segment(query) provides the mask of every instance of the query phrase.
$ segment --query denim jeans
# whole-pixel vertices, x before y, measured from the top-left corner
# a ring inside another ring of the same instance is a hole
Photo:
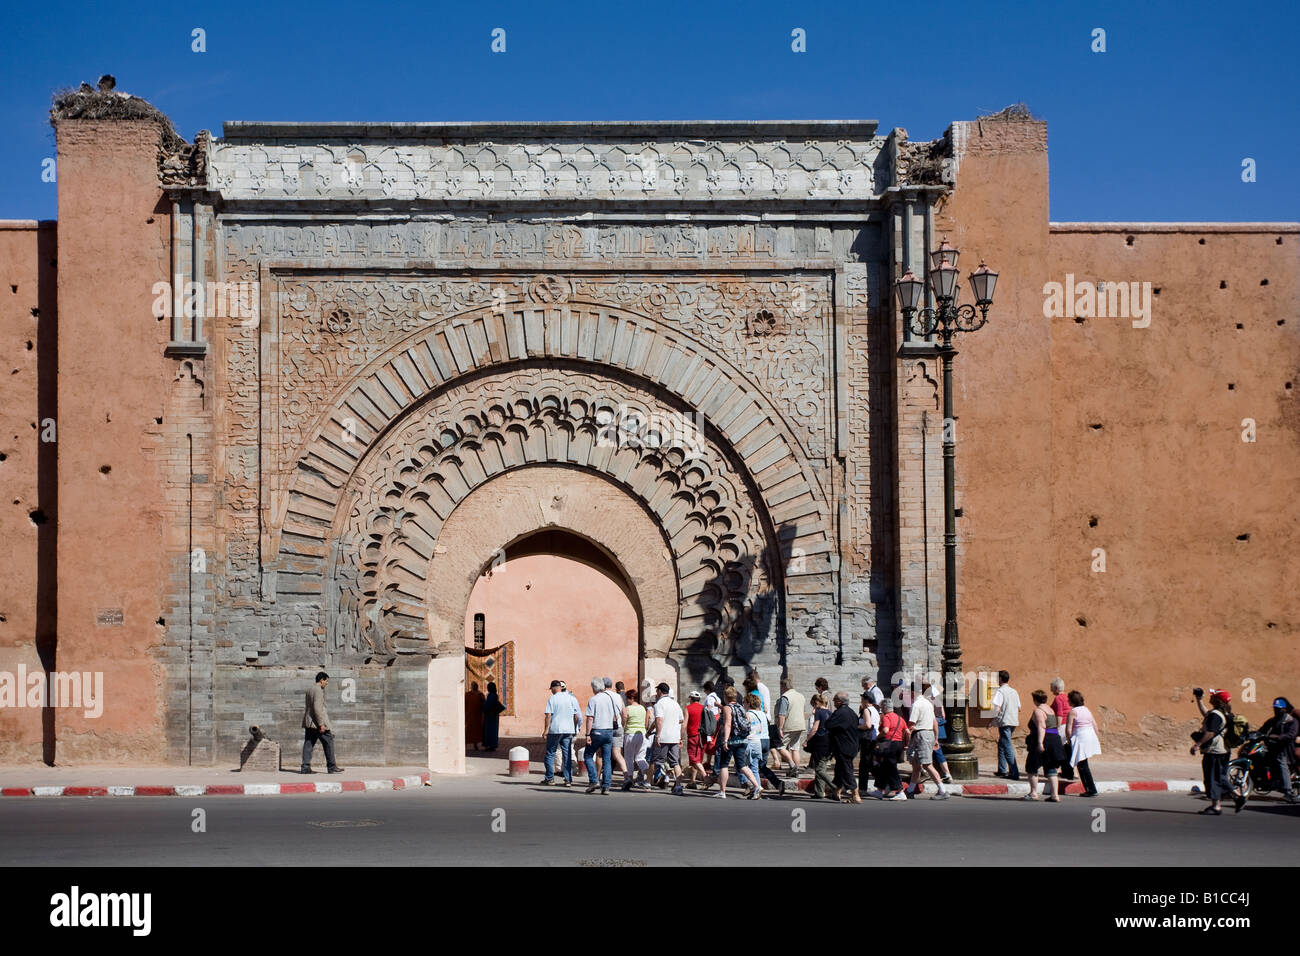
[[[323,733],[315,729],[306,729],[302,757],[301,768],[303,772],[309,771],[316,741],[320,742],[326,758],[327,769],[332,769],[337,766],[334,752],[334,742],[332,732],[327,730]]]
[[[554,770],[555,754],[558,748],[563,751],[563,775],[566,782],[572,782],[572,756],[571,743],[573,738],[573,734],[564,734],[548,733],[546,737],[546,750],[544,760],[545,780],[550,781],[554,779]]]
[[[593,786],[597,785],[596,766],[596,751],[600,752],[602,759],[602,769],[600,785],[605,789],[609,789],[612,781],[613,732],[611,729],[599,730],[593,729],[590,736],[591,743],[585,749],[584,760],[588,775],[589,785]]]
[[[1019,779],[1019,769],[1017,765],[1013,741],[1014,727],[1006,726],[999,726],[998,753],[998,772],[1007,774],[1010,779]]]

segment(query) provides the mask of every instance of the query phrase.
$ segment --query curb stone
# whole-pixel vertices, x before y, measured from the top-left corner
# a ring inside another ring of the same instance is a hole
[[[10,786],[0,787],[0,797],[26,796],[33,797],[166,796],[249,796],[352,792],[391,791],[430,785],[431,773],[425,772],[417,775],[371,780],[240,784],[180,785],[171,786],[149,785],[125,786],[42,786],[32,787]]]

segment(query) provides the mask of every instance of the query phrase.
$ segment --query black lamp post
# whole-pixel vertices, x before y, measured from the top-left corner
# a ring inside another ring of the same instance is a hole
[[[952,360],[956,353],[951,340],[956,333],[976,331],[986,323],[998,275],[983,264],[968,278],[976,304],[958,304],[959,293],[958,251],[945,241],[931,253],[930,285],[937,305],[921,309],[924,283],[909,271],[896,282],[896,293],[906,321],[915,335],[928,337],[937,333],[942,339],[937,349],[943,364],[944,421],[943,452],[945,516],[945,616],[942,670],[947,718],[947,739],[943,746],[953,778],[970,781],[978,777],[978,762],[967,730],[965,686],[958,633],[957,612],[955,503],[955,439],[953,421]],[[959,689],[955,698],[949,699],[949,691]]]

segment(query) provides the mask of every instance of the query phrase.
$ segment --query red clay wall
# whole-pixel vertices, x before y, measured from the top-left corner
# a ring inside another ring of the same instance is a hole
[[[1058,676],[1082,691],[1103,722],[1103,747],[1116,750],[1181,749],[1197,715],[1189,697],[1192,685],[1228,687],[1253,723],[1267,717],[1269,700],[1279,692],[1300,697],[1300,591],[1294,545],[1299,528],[1300,420],[1293,386],[1300,374],[1300,291],[1296,227],[1048,225],[1045,127],[1038,122],[985,120],[955,126],[960,154],[956,190],[937,221],[936,239],[946,234],[964,251],[963,273],[983,258],[1002,273],[988,327],[959,340],[956,379],[961,633],[967,670],[1007,668],[1024,694]],[[1065,282],[1067,272],[1078,280],[1151,281],[1154,306],[1150,327],[1134,329],[1131,318],[1048,318],[1043,314],[1045,282]],[[1242,443],[1243,420],[1255,419],[1259,441]],[[1253,679],[1258,703],[1242,702],[1243,682]],[[1105,549],[1106,572],[1094,571],[1093,548]]]
[[[4,550],[3,571],[0,575],[0,671],[17,679],[20,666],[29,674],[43,674],[40,651],[49,651],[54,637],[55,507],[53,472],[55,445],[40,443],[41,419],[54,416],[54,363],[56,359],[55,258],[56,231],[54,222],[5,221],[0,223],[0,392],[0,532]],[[41,760],[53,737],[42,724],[53,716],[25,706],[0,707],[0,760]]]
[[[162,481],[154,458],[171,368],[163,353],[169,329],[151,314],[153,283],[167,280],[169,216],[162,205],[157,166],[159,127],[150,121],[63,121],[58,124],[59,254],[58,476],[60,538],[58,552],[58,669],[104,672],[105,705],[101,718],[88,720],[80,710],[59,710],[58,755],[61,762],[124,761],[135,763],[162,762],[164,673],[151,654],[161,635],[162,599],[169,569],[163,560]],[[120,609],[120,624],[111,623]]]
[[[1054,644],[1062,663],[1090,685],[1113,741],[1148,749],[1159,742],[1181,747],[1197,715],[1189,695],[1192,686],[1228,688],[1237,707],[1256,725],[1272,714],[1268,704],[1280,693],[1300,699],[1300,563],[1294,551],[1300,534],[1300,441],[1300,263],[1296,227],[1188,226],[1061,226],[1052,229],[1051,276],[1151,282],[1153,306],[1149,328],[1118,318],[1054,319],[1052,336],[1055,581]],[[1106,572],[1091,571],[1093,548],[1105,549]],[[1255,421],[1256,442],[1242,442],[1247,417]],[[1253,682],[1257,703],[1243,699]]]

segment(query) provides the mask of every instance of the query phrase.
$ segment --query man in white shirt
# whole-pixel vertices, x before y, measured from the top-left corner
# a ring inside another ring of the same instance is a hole
[[[884,694],[879,688],[875,679],[869,676],[862,677],[861,685],[871,704],[879,711],[884,699]]]
[[[670,695],[670,686],[666,683],[660,683],[657,688],[658,696],[653,707],[656,742],[654,754],[655,770],[671,776],[674,794],[681,795],[685,792],[680,780],[680,744],[682,739],[685,716],[681,707]]]
[[[936,743],[936,727],[934,706],[925,692],[930,685],[923,681],[920,693],[914,694],[907,724],[911,733],[908,746],[908,754],[912,769],[909,784],[905,792],[908,797],[914,797],[924,774],[930,776],[938,790],[930,799],[943,800],[948,798],[939,774],[933,765],[933,755]]]
[[[572,695],[561,690],[561,681],[553,680],[550,685],[550,694],[544,712],[544,727],[543,734],[546,744],[544,763],[545,775],[543,785],[550,786],[555,784],[554,764],[557,750],[562,748],[564,787],[572,784],[572,759],[571,742],[578,725],[580,712]]]
[[[585,729],[586,748],[584,758],[589,780],[588,795],[600,788],[601,794],[608,794],[612,780],[612,755],[614,730],[621,713],[621,702],[611,689],[606,688],[603,678],[592,678],[591,685],[593,695],[589,700],[586,710]],[[598,751],[602,757],[602,773],[600,783],[597,782],[596,757]]]
[[[1013,735],[1019,724],[1020,699],[1017,691],[1010,686],[1010,676],[1008,671],[1002,669],[998,674],[999,686],[993,697],[993,708],[999,733],[998,748],[998,769],[994,775],[1017,781],[1020,776],[1013,743]]]

